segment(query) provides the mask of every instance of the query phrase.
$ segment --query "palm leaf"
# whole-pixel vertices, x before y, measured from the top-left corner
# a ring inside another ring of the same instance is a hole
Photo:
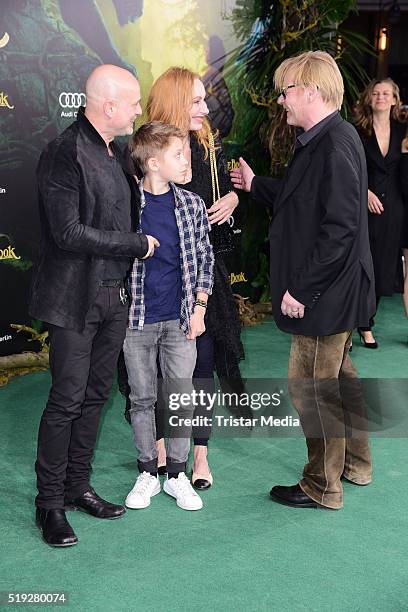
[[[376,53],[362,35],[343,28],[341,24],[356,7],[356,0],[277,0],[273,1],[257,0],[237,0],[236,7],[232,12],[231,19],[236,36],[243,41],[230,55],[225,66],[225,74],[232,91],[234,86],[239,86],[234,101],[236,106],[245,108],[246,116],[234,125],[233,138],[244,144],[246,149],[259,145],[256,136],[269,145],[274,173],[281,172],[291,153],[292,136],[277,105],[273,82],[274,72],[283,60],[306,50],[325,50],[335,58],[344,79],[345,93],[342,114],[348,118],[360,91],[369,80],[361,64],[361,56]]]

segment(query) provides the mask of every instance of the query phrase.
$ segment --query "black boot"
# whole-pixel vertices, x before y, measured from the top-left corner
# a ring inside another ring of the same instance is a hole
[[[66,499],[65,502],[67,510],[73,509],[74,510],[81,510],[97,518],[106,519],[114,519],[119,518],[125,514],[125,507],[122,505],[113,504],[104,500],[98,496],[91,486],[88,491],[74,499]]]
[[[276,501],[285,505],[302,508],[318,508],[322,506],[307,496],[300,487],[299,484],[289,486],[274,486],[270,492],[270,496]]]
[[[58,547],[67,547],[77,544],[78,540],[72,528],[66,518],[65,511],[64,509],[50,509],[36,508],[36,525],[41,530],[44,541],[51,546]]]

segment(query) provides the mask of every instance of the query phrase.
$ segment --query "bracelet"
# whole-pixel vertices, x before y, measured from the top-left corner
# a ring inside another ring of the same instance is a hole
[[[205,310],[207,307],[207,303],[203,300],[197,299],[194,304],[196,306],[200,306],[204,308]]]

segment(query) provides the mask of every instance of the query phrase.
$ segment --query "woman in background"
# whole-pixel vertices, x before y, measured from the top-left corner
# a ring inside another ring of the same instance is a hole
[[[361,95],[355,111],[355,124],[358,130],[366,153],[368,176],[369,235],[374,266],[377,302],[383,296],[390,296],[397,292],[403,293],[404,286],[401,248],[404,250],[405,263],[408,263],[408,223],[406,216],[404,200],[408,195],[408,158],[406,113],[402,109],[398,86],[389,78],[381,80],[375,80],[370,83]],[[378,345],[371,331],[375,320],[371,319],[369,327],[357,329],[365,347],[375,349]],[[406,287],[408,293],[408,281]]]

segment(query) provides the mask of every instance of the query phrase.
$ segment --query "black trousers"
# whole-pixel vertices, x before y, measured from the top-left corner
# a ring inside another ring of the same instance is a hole
[[[89,489],[91,462],[96,440],[101,411],[109,396],[120,350],[123,344],[127,325],[128,307],[119,301],[119,287],[100,287],[94,303],[87,314],[84,331],[78,332],[51,325],[49,329],[50,347],[50,365],[52,384],[47,405],[42,416],[39,430],[36,468],[38,493],[35,506],[49,509],[63,508],[65,499],[75,498]]]

